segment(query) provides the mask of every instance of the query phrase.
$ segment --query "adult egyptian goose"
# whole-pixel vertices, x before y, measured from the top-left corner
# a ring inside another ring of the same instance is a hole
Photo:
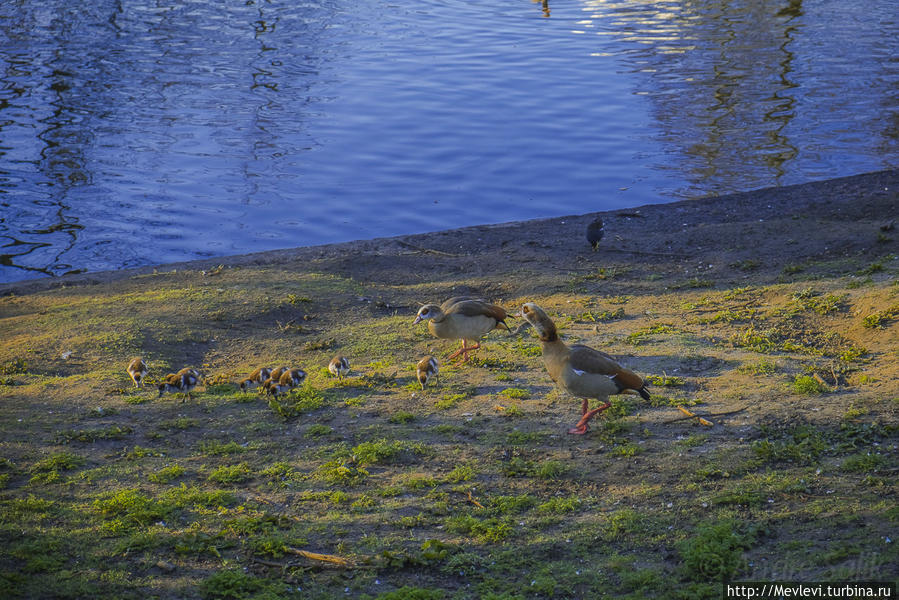
[[[435,382],[439,385],[439,365],[437,359],[430,355],[428,355],[421,359],[417,364],[416,370],[417,372],[417,378],[423,391],[431,376],[435,378]]]
[[[600,217],[596,217],[588,226],[586,232],[587,241],[591,244],[594,252],[598,249],[598,245],[604,234],[604,225],[603,221]]]
[[[555,325],[542,308],[530,301],[522,306],[521,315],[536,329],[541,341],[545,367],[552,380],[560,387],[574,396],[583,398],[581,419],[568,433],[583,435],[587,430],[587,424],[592,417],[610,407],[608,396],[631,390],[635,391],[646,400],[650,400],[650,395],[642,378],[632,371],[620,365],[609,355],[583,345],[567,345],[559,339]],[[595,398],[604,404],[592,410],[588,410],[588,398]]]
[[[127,368],[127,372],[134,383],[134,387],[142,387],[144,378],[148,372],[147,365],[141,357],[137,357],[132,359]]]
[[[480,348],[479,339],[491,331],[501,326],[510,331],[504,320],[509,316],[503,308],[480,299],[462,296],[451,298],[439,306],[435,304],[426,304],[419,309],[413,325],[417,324],[423,320],[428,320],[428,330],[436,337],[446,339],[461,339],[462,347],[450,356],[450,360],[462,354],[463,361],[468,361],[468,353]],[[468,341],[473,343],[469,346],[465,346]]]
[[[339,379],[341,379],[349,372],[350,366],[348,359],[341,355],[336,355],[330,362],[327,370]]]
[[[271,377],[272,369],[268,367],[258,367],[247,378],[240,382],[239,386],[242,391],[245,392],[263,384],[267,379]]]

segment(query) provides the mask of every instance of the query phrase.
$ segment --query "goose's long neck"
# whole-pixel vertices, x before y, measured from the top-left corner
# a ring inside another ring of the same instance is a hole
[[[564,360],[569,354],[569,349],[559,338],[555,325],[550,321],[545,321],[540,324],[539,330],[544,360],[549,361],[553,360],[558,361]]]

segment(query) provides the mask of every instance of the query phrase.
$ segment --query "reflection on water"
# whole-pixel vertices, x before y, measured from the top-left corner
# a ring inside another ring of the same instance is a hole
[[[807,11],[802,0],[776,0],[735,2],[610,2],[587,0],[583,28],[630,44],[629,49],[617,53],[633,71],[647,74],[637,92],[651,99],[658,128],[656,137],[682,157],[682,161],[657,167],[676,171],[686,179],[687,186],[677,192],[684,196],[735,191],[737,181],[776,185],[895,166],[899,145],[896,129],[898,70],[896,62],[897,13],[886,4],[874,7],[832,2],[814,2]]]
[[[899,164],[899,26],[893,0],[846,3],[833,0],[620,0],[420,1],[336,3],[332,0],[150,3],[140,0],[99,0],[87,4],[50,0],[0,4],[0,281],[129,266],[638,205],[865,172]]]
[[[678,152],[684,160],[660,167],[677,170],[686,180],[687,187],[679,192],[688,195],[733,191],[734,177],[779,184],[788,173],[788,164],[801,154],[796,144],[804,136],[791,134],[790,123],[797,115],[797,98],[807,94],[793,74],[796,59],[793,50],[802,14],[801,1],[752,1],[741,3],[663,1],[659,2],[611,2],[588,0],[586,10],[590,17],[580,22],[583,31],[612,36],[630,47],[619,54],[635,73],[646,74],[636,93],[649,96],[658,125],[657,138]]]

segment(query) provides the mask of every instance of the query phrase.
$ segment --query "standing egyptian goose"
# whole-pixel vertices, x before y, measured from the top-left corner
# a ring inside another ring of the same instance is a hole
[[[583,398],[581,420],[568,432],[572,434],[584,434],[587,430],[587,424],[592,417],[610,407],[608,396],[631,390],[635,391],[646,400],[650,400],[650,395],[642,378],[632,371],[618,364],[611,356],[583,345],[568,346],[559,339],[554,323],[542,309],[534,303],[529,302],[523,305],[521,315],[536,329],[541,341],[545,367],[552,380],[564,390],[577,397]],[[604,404],[595,409],[588,410],[588,398],[595,398]]]
[[[427,383],[431,377],[435,377],[435,381],[439,386],[439,367],[437,359],[430,355],[427,355],[418,362],[416,369],[417,373],[417,378],[421,386],[422,390],[424,390]]]
[[[249,377],[240,382],[239,386],[242,391],[245,392],[263,384],[267,379],[271,377],[272,369],[268,367],[259,367],[252,372]]]
[[[142,357],[137,357],[132,359],[127,368],[127,372],[134,383],[134,387],[142,387],[144,378],[148,372],[147,366]]]
[[[341,355],[336,355],[330,362],[327,370],[339,379],[341,379],[349,372],[350,366],[348,359]]]
[[[508,315],[504,309],[480,299],[465,297],[454,297],[440,305],[428,304],[421,307],[412,325],[428,319],[428,329],[435,337],[447,339],[461,339],[462,347],[448,358],[454,359],[461,354],[464,362],[468,360],[468,353],[480,348],[479,339],[491,331],[501,326],[510,332],[505,320]],[[472,345],[465,345],[470,341]]]
[[[596,217],[588,226],[586,232],[586,236],[588,241],[591,245],[594,252],[598,249],[598,245],[604,234],[604,225],[603,221],[600,217]]]

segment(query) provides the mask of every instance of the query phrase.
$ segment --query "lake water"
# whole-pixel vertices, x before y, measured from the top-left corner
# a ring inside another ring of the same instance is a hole
[[[0,281],[115,268],[635,206],[867,172],[899,165],[899,16],[895,0],[661,0],[377,0],[242,0],[233,2],[164,0],[0,1]]]

